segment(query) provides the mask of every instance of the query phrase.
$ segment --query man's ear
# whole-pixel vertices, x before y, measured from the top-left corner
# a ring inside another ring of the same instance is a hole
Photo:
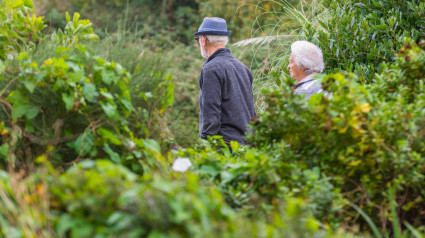
[[[205,36],[201,35],[200,37],[200,41],[203,47],[204,46],[206,45],[206,40]]]

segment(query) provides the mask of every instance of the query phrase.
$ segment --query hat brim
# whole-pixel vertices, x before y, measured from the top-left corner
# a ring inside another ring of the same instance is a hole
[[[193,34],[194,36],[203,35],[220,35],[229,36],[231,33],[231,31],[199,31],[201,32],[197,32]]]

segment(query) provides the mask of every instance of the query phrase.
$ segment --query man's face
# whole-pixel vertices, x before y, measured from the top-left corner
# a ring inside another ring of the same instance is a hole
[[[292,78],[296,80],[298,82],[302,80],[306,75],[305,74],[305,70],[297,65],[294,60],[293,55],[291,54],[288,67]]]

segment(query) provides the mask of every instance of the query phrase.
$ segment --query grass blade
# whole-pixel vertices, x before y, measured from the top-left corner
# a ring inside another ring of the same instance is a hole
[[[369,216],[364,212],[356,205],[355,204],[350,202],[350,206],[354,208],[366,221],[369,225],[373,232],[375,236],[375,238],[382,238],[382,236],[378,229]]]
[[[420,234],[414,227],[409,224],[410,223],[405,222],[404,224],[414,236],[416,238],[425,238],[425,235],[424,234]]]
[[[394,234],[395,238],[402,237],[401,235],[399,221],[397,215],[396,207],[397,205],[394,196],[395,192],[393,187],[391,187],[389,191],[389,195],[390,207],[392,215],[392,223]]]

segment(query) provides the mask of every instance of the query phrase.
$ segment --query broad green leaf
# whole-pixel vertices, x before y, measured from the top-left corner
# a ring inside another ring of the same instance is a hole
[[[63,88],[65,85],[65,81],[60,79],[57,79],[54,84],[52,88],[53,93],[54,92],[57,92],[58,90]]]
[[[91,237],[94,227],[89,222],[88,224],[83,222],[77,226],[73,227],[71,233],[71,238],[72,238]]]
[[[26,114],[29,108],[29,105],[27,104],[15,104],[13,105],[12,114],[12,120],[15,121],[19,118]]]
[[[109,155],[111,160],[116,163],[120,163],[121,161],[119,154],[118,154],[112,150],[108,144],[105,144],[104,147],[104,151]]]
[[[131,102],[126,98],[122,98],[120,101],[124,106],[127,110],[133,110],[133,107]]]
[[[13,9],[18,8],[24,5],[24,1],[22,0],[13,0],[9,6],[9,7]]]
[[[101,105],[101,106],[106,115],[110,118],[112,118],[116,117],[117,113],[117,110],[116,105],[113,105],[109,103],[104,104],[103,102]]]
[[[58,55],[62,54],[63,53],[68,52],[72,49],[65,47],[61,46],[57,48],[56,53]]]
[[[38,115],[39,111],[40,110],[36,107],[30,107],[27,111],[25,115],[28,120],[32,120],[33,119]]]
[[[4,144],[0,146],[0,157],[4,158],[8,158],[8,154],[9,146],[8,144]]]
[[[73,95],[69,95],[65,93],[62,93],[62,99],[65,104],[66,109],[69,111],[73,108],[74,103],[74,99]]]
[[[93,134],[90,130],[85,131],[87,132],[81,134],[74,142],[68,143],[68,147],[69,146],[74,149],[76,153],[82,156],[84,156],[90,153],[93,147],[95,138]]]
[[[82,92],[84,96],[89,102],[93,102],[94,100],[95,95],[97,94],[95,85],[91,83],[85,83],[83,87],[83,88]]]
[[[113,95],[107,92],[106,89],[102,88],[100,93],[102,93],[100,94],[106,98],[106,99],[110,100],[114,100]]]
[[[32,0],[23,0],[25,6],[30,8],[34,8],[34,5]]]
[[[63,214],[59,219],[56,226],[56,229],[55,229],[58,234],[58,235],[62,235],[67,231],[71,229],[75,224],[74,220],[70,215],[66,214]]]
[[[108,71],[104,69],[101,74],[102,80],[102,81],[108,85],[110,85],[114,80],[115,74],[112,72]]]
[[[23,80],[23,83],[28,90],[31,94],[33,93],[36,86],[36,83],[30,79],[26,79],[28,80]]]

